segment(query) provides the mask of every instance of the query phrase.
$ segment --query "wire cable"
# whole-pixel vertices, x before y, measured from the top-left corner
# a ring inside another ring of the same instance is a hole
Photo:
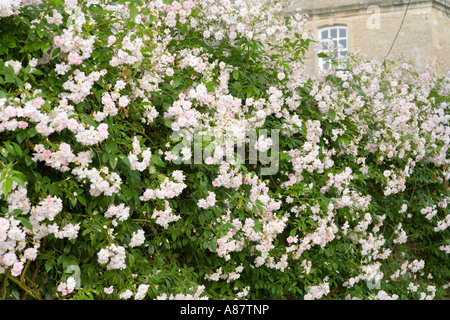
[[[447,0],[445,0],[445,8],[447,16],[450,18],[450,16],[448,10]]]
[[[402,19],[401,24],[399,28],[392,44],[384,60],[386,60],[388,57],[390,53],[393,48],[399,34],[401,30],[406,16],[408,11],[411,0],[409,0],[404,14]]]

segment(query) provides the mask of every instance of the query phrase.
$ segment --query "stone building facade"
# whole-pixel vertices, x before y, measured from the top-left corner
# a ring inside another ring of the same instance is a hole
[[[293,9],[288,11],[287,15],[295,13],[294,8],[300,8],[302,13],[306,13],[309,17],[308,28],[318,40],[332,37],[336,43],[342,43],[340,55],[344,55],[348,52],[354,52],[358,51],[368,57],[383,60],[389,52],[390,57],[413,63],[417,68],[422,69],[428,64],[439,64],[443,67],[450,65],[450,0],[293,0]],[[307,73],[316,74],[325,64],[311,48],[306,57]]]

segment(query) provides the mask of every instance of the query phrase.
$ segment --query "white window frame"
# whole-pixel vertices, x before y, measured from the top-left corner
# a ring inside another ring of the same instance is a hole
[[[349,42],[348,27],[345,25],[338,24],[340,25],[335,25],[318,28],[318,37],[320,44],[324,40],[332,39],[335,44],[335,53],[333,58],[340,56],[346,56],[348,52],[349,48]],[[319,58],[318,62],[320,71],[327,69],[327,65],[328,58]],[[336,30],[336,37],[331,38],[331,30]],[[322,46],[321,51],[319,52],[329,53],[329,50]],[[328,37],[324,38],[323,34],[326,30]],[[337,45],[340,44],[344,47],[342,48],[338,48]],[[340,30],[345,30],[344,35]],[[345,46],[342,44],[345,40]]]

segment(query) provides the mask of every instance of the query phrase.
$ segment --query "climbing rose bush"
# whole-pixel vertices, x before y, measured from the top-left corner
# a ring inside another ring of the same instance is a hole
[[[419,71],[409,63],[382,63],[354,55],[334,63],[317,77],[307,77],[302,60],[308,47],[318,45],[305,27],[306,19],[300,12],[287,18],[283,15],[291,3],[282,1],[202,0],[195,1],[9,0],[0,3],[0,278],[2,299],[429,299],[444,298],[449,285],[449,143],[450,139],[449,114],[450,72],[429,68]]]

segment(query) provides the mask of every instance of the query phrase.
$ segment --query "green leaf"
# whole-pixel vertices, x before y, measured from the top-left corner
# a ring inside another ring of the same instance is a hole
[[[151,163],[155,164],[156,165],[162,167],[166,167],[165,163],[164,163],[158,155],[152,155],[151,159]]]
[[[111,168],[111,169],[115,169],[117,165],[118,161],[118,159],[116,155],[112,155],[109,157],[109,161]]]
[[[28,156],[24,156],[26,157],[24,158],[26,166],[29,166],[34,163],[34,162],[32,157],[27,155]]]
[[[12,75],[8,74],[5,76],[5,82],[8,83],[14,83],[15,81],[15,79]]]
[[[17,176],[11,176],[9,179],[18,183],[19,185],[24,186],[24,181],[20,178]]]
[[[123,163],[129,168],[131,168],[130,162],[128,158],[129,157],[122,157],[121,159],[122,163]]]
[[[59,48],[57,48],[53,50],[52,53],[52,58],[56,57],[60,52],[62,50]]]
[[[87,207],[87,203],[85,199],[86,198],[80,197],[82,196],[77,196],[78,201],[85,207]]]
[[[37,131],[35,127],[31,127],[33,128],[28,129],[27,133],[27,137],[30,138],[34,137],[37,133]]]
[[[8,178],[3,182],[1,189],[2,189],[2,192],[5,197],[6,198],[11,189],[13,181]]]
[[[22,143],[27,137],[27,132],[25,131],[20,131],[17,136],[16,138],[19,143]]]
[[[128,4],[128,8],[130,12],[130,19],[132,20],[136,19],[135,18],[139,13],[139,12],[136,7],[134,3],[132,2]]]
[[[16,77],[15,76],[15,81],[20,88],[22,88],[24,86],[23,82],[20,78]]]
[[[336,112],[334,110],[330,110],[329,112],[328,110],[328,117],[331,121],[335,121],[334,120],[336,116]]]
[[[32,226],[30,222],[24,217],[16,217],[16,219],[22,222],[22,223],[27,229],[32,230]]]
[[[240,83],[236,82],[232,84],[233,88],[240,93],[240,92],[242,89],[242,87]]]
[[[2,148],[0,151],[1,154],[5,157],[7,157],[9,153],[7,149],[6,148]]]
[[[46,272],[49,273],[53,268],[53,264],[54,264],[52,260],[47,260],[44,266]]]
[[[10,213],[13,215],[19,215],[23,213],[23,210],[19,209],[15,209]]]
[[[176,88],[182,83],[182,79],[180,78],[175,78],[173,82],[173,83],[172,87],[175,88]]]
[[[41,49],[44,54],[50,49],[50,43],[44,43],[43,45],[42,43]]]
[[[206,87],[209,92],[213,92],[215,90],[214,87],[215,87],[214,82],[207,82],[205,85]]]
[[[133,267],[135,263],[135,258],[131,253],[128,257],[130,267]]]
[[[99,57],[101,53],[98,49],[97,51],[94,51],[91,56],[92,56],[93,59],[95,59]]]
[[[116,153],[118,150],[118,146],[116,141],[111,139],[110,139],[106,141],[105,140],[104,146],[105,144],[106,151],[109,153]]]
[[[41,70],[37,69],[36,69],[31,72],[34,74],[39,75],[43,75],[44,74]]]
[[[22,150],[18,144],[14,143],[13,142],[13,146],[15,150],[17,155],[22,155]]]

